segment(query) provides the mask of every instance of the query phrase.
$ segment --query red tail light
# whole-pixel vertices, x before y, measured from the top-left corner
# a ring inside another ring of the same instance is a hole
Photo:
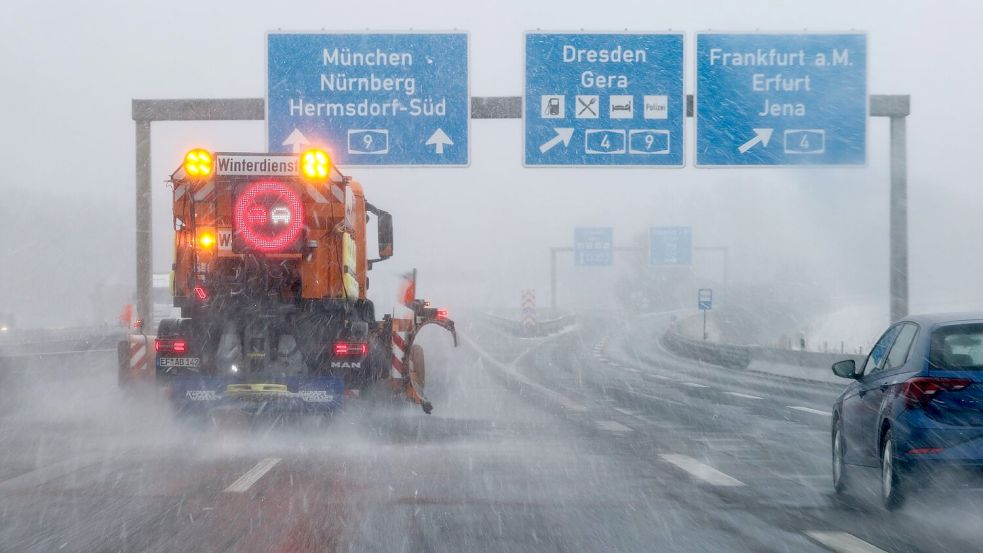
[[[366,355],[368,351],[368,347],[367,343],[361,342],[335,342],[333,348],[334,356],[362,356]]]
[[[448,310],[446,309],[442,309],[442,308],[437,310],[436,318],[439,320],[446,320],[448,317]]]
[[[959,378],[925,377],[917,377],[905,381],[902,385],[900,393],[905,399],[909,407],[923,406],[930,402],[942,392],[954,392],[963,390],[972,384],[972,380]]]
[[[908,450],[907,454],[935,454],[943,451],[943,448],[932,447],[934,448],[917,448]]]
[[[194,292],[196,296],[199,301],[203,301],[207,300],[208,296],[208,290],[204,287],[199,285],[194,287]]]
[[[155,342],[155,351],[159,353],[185,353],[187,350],[187,342],[183,339],[176,339],[172,340],[166,339],[157,339]]]

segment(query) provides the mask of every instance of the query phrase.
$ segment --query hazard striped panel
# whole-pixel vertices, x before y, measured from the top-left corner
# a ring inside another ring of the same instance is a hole
[[[119,381],[121,386],[137,382],[154,376],[155,354],[153,347],[155,336],[147,336],[134,334],[128,336],[126,341],[119,342]]]
[[[396,379],[404,379],[407,375],[407,370],[405,362],[407,358],[407,345],[404,333],[398,332],[392,332],[392,363],[391,378]]]

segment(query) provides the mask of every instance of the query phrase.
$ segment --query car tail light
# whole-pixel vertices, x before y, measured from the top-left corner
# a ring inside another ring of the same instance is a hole
[[[364,342],[346,342],[340,341],[334,343],[333,350],[334,356],[363,356],[367,354],[368,350],[368,345]]]
[[[187,350],[187,342],[183,339],[157,339],[155,342],[155,351],[159,353],[185,353]]]
[[[207,289],[203,286],[194,286],[194,292],[198,300],[203,302],[208,299],[208,293]]]
[[[933,447],[931,448],[916,448],[908,450],[907,454],[934,454],[943,451],[943,448]]]
[[[954,392],[963,390],[972,384],[972,380],[960,378],[922,377],[916,377],[903,382],[900,393],[904,398],[909,407],[925,406],[942,392]]]
[[[448,318],[448,310],[446,309],[441,308],[437,310],[436,317],[439,320],[447,320]]]

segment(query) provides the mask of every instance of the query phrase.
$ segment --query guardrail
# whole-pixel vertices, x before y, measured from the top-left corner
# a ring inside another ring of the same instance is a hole
[[[486,324],[515,336],[524,337],[543,337],[551,335],[561,331],[575,323],[576,319],[575,315],[569,314],[546,320],[539,320],[535,325],[529,326],[523,325],[521,321],[510,319],[489,314],[482,314],[481,318]]]
[[[668,350],[681,356],[716,365],[736,369],[747,369],[790,377],[815,381],[838,382],[829,369],[834,362],[846,359],[854,359],[859,364],[864,363],[865,357],[848,354],[786,350],[756,346],[747,346],[698,340],[682,336],[673,328],[669,328],[661,338],[661,344]]]
[[[125,331],[119,328],[101,327],[79,327],[59,329],[35,329],[17,330],[4,334],[0,339],[0,357],[20,357],[30,355],[43,355],[66,354],[97,350],[114,350],[116,342],[125,337]]]
[[[661,337],[662,345],[670,351],[679,355],[704,362],[730,368],[744,369],[748,367],[751,359],[749,347],[733,345],[728,345],[686,338],[679,334],[673,329],[670,329]]]

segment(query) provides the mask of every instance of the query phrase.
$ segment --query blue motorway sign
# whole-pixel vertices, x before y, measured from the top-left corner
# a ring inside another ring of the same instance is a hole
[[[700,33],[697,37],[696,139],[697,166],[846,165],[865,164],[868,108],[866,35],[861,33],[833,34],[734,34]]]
[[[692,231],[690,227],[650,227],[649,232],[649,263],[654,266],[675,265],[692,265],[693,247]]]
[[[574,245],[575,266],[608,266],[613,264],[613,229],[608,227],[600,228],[575,228]]]
[[[682,166],[684,162],[683,134],[685,111],[683,80],[684,35],[677,33],[654,34],[612,33],[527,33],[524,110],[524,163],[528,166]]]
[[[417,33],[370,34],[308,33],[269,33],[267,37],[267,143],[270,152],[299,152],[309,144],[325,147],[340,165],[404,165],[459,166],[469,164],[469,123],[468,36],[464,33],[421,34]]]
[[[711,310],[713,301],[713,293],[712,289],[699,289],[698,294],[698,308],[704,311]]]

